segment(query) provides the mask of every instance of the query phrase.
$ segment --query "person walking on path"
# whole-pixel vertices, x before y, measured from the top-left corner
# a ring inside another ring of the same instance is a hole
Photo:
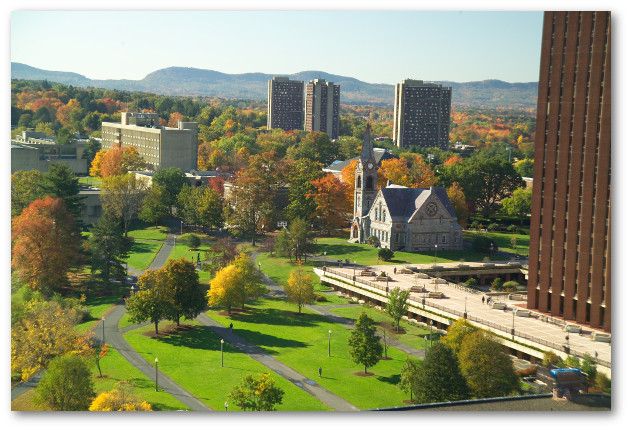
[[[485,304],[485,296],[482,296],[482,304]]]
[[[321,378],[322,374],[322,367],[320,366],[318,370],[319,377]]]

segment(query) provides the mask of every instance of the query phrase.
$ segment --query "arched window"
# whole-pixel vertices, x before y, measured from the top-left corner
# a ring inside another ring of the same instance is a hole
[[[366,181],[366,189],[371,190],[375,189],[374,188],[373,181],[373,177],[371,176],[367,176]]]
[[[361,176],[357,176],[357,183],[356,188],[359,188],[360,190],[361,186]]]

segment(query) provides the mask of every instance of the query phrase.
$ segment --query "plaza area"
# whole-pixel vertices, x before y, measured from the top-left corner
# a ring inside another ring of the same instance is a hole
[[[382,294],[396,287],[405,290],[411,290],[409,302],[422,303],[425,308],[456,319],[466,314],[467,319],[476,326],[488,329],[505,338],[543,350],[550,350],[562,357],[566,357],[567,353],[580,356],[587,353],[596,358],[602,371],[610,374],[611,350],[611,343],[593,340],[594,329],[584,325],[581,326],[572,321],[567,321],[534,311],[526,311],[526,293],[486,293],[463,287],[440,278],[432,264],[416,264],[404,266],[378,265],[368,267],[348,265],[327,267],[324,275],[330,279],[337,278],[350,288],[357,287],[367,292],[373,291]],[[440,263],[440,271],[445,272],[461,267],[461,263]],[[489,263],[465,263],[470,269],[488,267]],[[386,278],[378,277],[383,271],[387,274]],[[567,326],[576,331],[566,332]],[[506,262],[496,262],[497,266]],[[604,332],[596,332],[606,337]],[[488,306],[488,298],[492,300]]]

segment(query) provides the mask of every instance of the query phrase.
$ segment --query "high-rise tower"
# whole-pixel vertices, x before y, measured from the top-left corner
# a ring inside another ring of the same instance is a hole
[[[295,130],[301,130],[303,126],[304,81],[293,81],[286,77],[276,77],[268,81],[268,114],[267,129],[274,129],[279,128],[286,131]]]
[[[316,79],[306,84],[305,111],[305,130],[326,132],[331,139],[337,139],[339,135],[339,116],[340,94],[340,85],[335,85],[331,82],[327,82],[323,79]]]
[[[406,79],[395,87],[395,97],[393,135],[393,141],[400,148],[413,146],[434,147],[447,147],[449,142],[451,99],[451,87],[442,87],[442,85],[431,83],[426,83],[421,80]]]
[[[610,12],[545,12],[544,18],[537,115],[531,219],[531,232],[529,256],[528,307],[607,331],[611,331],[611,254],[610,231],[611,133],[611,51]]]

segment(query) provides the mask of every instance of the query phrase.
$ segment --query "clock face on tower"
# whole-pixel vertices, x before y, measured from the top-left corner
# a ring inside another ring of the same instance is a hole
[[[374,167],[372,163],[369,163],[368,166],[369,169],[372,169]]]
[[[436,204],[434,203],[430,203],[426,206],[425,210],[426,214],[431,217],[437,214],[438,210],[438,208]]]

